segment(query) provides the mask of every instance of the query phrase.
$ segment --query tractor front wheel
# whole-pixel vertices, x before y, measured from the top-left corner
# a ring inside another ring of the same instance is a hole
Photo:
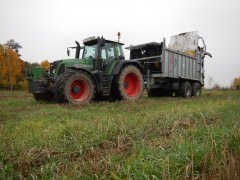
[[[142,96],[144,88],[144,84],[143,77],[140,71],[137,67],[132,65],[127,65],[129,66],[124,67],[120,73],[118,79],[118,88],[121,99],[125,100],[129,100],[133,101],[138,99]]]
[[[71,72],[67,72],[67,74],[63,76],[58,81],[56,85],[57,98],[60,103],[68,103],[76,105],[84,104],[89,102],[93,99],[94,95],[94,90],[95,88],[93,80],[90,75],[83,71],[79,72],[69,71]]]

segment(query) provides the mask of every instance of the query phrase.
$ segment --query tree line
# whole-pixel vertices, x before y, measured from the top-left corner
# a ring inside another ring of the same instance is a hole
[[[21,58],[21,54],[20,56],[19,52],[22,47],[19,43],[12,39],[11,39],[4,44],[0,44],[0,89],[9,89],[22,90],[26,90],[27,88],[27,81],[25,77],[25,73],[26,69],[33,67],[43,67],[49,70],[50,65],[48,61],[49,60],[45,60],[40,63],[31,63],[22,59]]]

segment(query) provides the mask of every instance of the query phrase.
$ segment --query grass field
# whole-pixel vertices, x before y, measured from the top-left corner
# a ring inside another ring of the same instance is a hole
[[[27,92],[15,92],[1,91],[0,96],[0,179],[8,179],[26,177],[33,179],[47,179],[52,178],[57,179],[78,177],[82,179],[174,179],[239,179],[240,173],[240,91],[204,91],[202,97],[189,99],[164,97],[152,98],[144,97],[136,102],[97,102],[77,107],[73,106],[42,102],[36,102]]]

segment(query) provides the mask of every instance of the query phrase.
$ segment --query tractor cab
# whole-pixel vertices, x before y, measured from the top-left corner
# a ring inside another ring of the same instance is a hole
[[[83,42],[84,46],[83,48],[82,59],[93,59],[94,65],[94,69],[99,70],[103,69],[108,66],[111,62],[118,60],[123,60],[125,59],[122,48],[122,44],[123,46],[124,44],[117,42],[98,37],[97,38],[93,37],[92,37],[85,39]]]

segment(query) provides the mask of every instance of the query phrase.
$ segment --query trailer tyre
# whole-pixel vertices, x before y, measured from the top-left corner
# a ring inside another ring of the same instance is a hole
[[[56,90],[57,98],[59,103],[68,103],[76,105],[80,105],[82,104],[89,103],[94,97],[95,89],[95,85],[93,80],[91,76],[87,73],[83,71],[78,72],[76,71],[69,71],[59,78],[57,83],[56,84]]]
[[[192,96],[197,97],[201,96],[201,94],[202,88],[200,84],[196,82],[195,81],[192,85]]]
[[[134,101],[138,99],[142,96],[144,88],[144,84],[143,77],[140,71],[136,66],[132,65],[127,65],[129,66],[125,66],[120,73],[118,78],[117,81],[118,89],[121,99],[126,100]]]
[[[187,81],[185,81],[180,84],[180,90],[179,88],[177,95],[179,96],[183,96],[181,97],[187,98],[192,96],[192,88],[191,84]]]

